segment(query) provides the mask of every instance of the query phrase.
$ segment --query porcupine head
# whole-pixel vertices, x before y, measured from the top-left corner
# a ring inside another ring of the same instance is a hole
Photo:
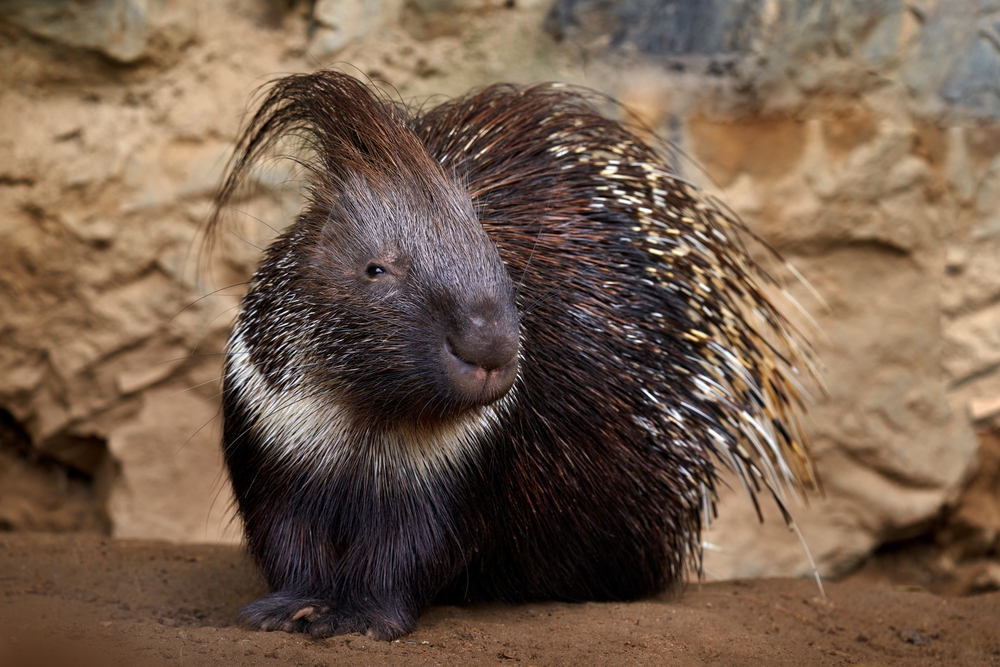
[[[751,496],[763,487],[778,497],[782,486],[809,485],[814,473],[792,410],[798,399],[793,366],[804,360],[784,319],[759,286],[763,277],[739,242],[740,223],[668,171],[658,154],[622,125],[598,113],[585,93],[551,84],[522,89],[498,84],[416,115],[386,102],[348,76],[323,71],[277,81],[244,133],[219,200],[221,209],[253,168],[285,136],[299,139],[293,149],[307,176],[306,204],[297,219],[268,249],[244,299],[228,349],[223,396],[225,457],[248,545],[272,592],[240,612],[248,627],[306,631],[318,637],[357,631],[388,640],[413,629],[419,612],[434,600],[629,600],[663,591],[695,561],[702,513],[718,476],[714,460],[730,466]]]
[[[519,326],[514,284],[455,175],[445,174],[399,117],[352,78],[337,77],[283,79],[272,91],[246,136],[242,161],[235,164],[222,198],[231,196],[248,169],[276,137],[298,134],[307,152],[308,202],[299,217],[268,249],[246,295],[229,346],[225,378],[225,454],[251,554],[258,562],[273,593],[242,611],[243,622],[264,629],[308,630],[319,635],[358,631],[389,639],[413,628],[417,609],[425,606],[455,565],[437,551],[451,539],[451,520],[436,505],[447,505],[450,479],[462,476],[462,467],[491,415],[486,413],[509,393],[517,375]]]

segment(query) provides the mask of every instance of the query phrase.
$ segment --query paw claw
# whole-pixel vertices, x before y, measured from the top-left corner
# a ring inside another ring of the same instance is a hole
[[[291,618],[292,621],[297,621],[304,618],[308,621],[316,620],[315,607],[311,606],[306,606],[297,611]]]
[[[268,631],[303,632],[316,639],[352,633],[360,633],[375,639],[392,640],[412,630],[414,618],[408,615],[390,614],[371,608],[344,607],[315,599],[296,596],[278,592],[246,605],[240,612],[239,621],[243,626]]]

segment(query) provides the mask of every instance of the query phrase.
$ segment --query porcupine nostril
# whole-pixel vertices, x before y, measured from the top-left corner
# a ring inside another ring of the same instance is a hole
[[[518,326],[515,318],[493,313],[475,315],[467,318],[463,325],[447,335],[444,342],[445,364],[449,381],[461,401],[473,405],[485,405],[496,401],[509,391],[517,375],[518,357]]]

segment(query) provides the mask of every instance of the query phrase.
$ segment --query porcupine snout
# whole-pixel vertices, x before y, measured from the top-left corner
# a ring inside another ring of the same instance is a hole
[[[496,401],[508,392],[516,379],[518,364],[518,319],[514,307],[501,301],[490,300],[479,303],[469,309],[463,318],[446,333],[444,343],[444,356],[447,375],[457,395],[470,404],[485,405]]]

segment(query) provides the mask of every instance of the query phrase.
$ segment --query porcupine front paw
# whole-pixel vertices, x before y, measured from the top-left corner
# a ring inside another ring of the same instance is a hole
[[[372,605],[345,605],[332,601],[297,595],[286,592],[276,592],[248,604],[240,612],[238,618],[240,624],[246,627],[269,631],[302,632],[316,638],[353,633],[360,633],[379,640],[390,640],[395,639],[413,630],[415,626],[415,615],[401,610],[381,610]]]

